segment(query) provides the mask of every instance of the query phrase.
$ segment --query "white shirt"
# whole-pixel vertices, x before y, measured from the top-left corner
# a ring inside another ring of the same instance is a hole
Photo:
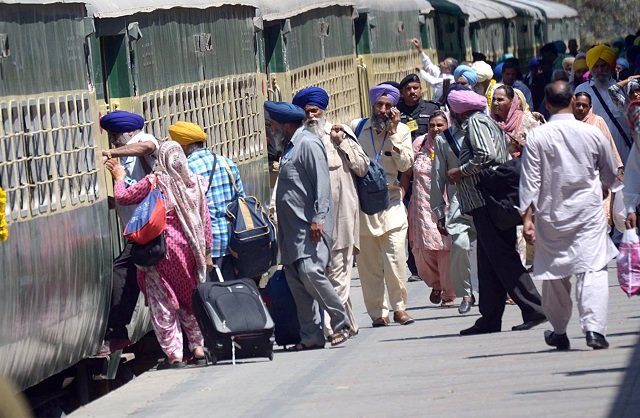
[[[424,69],[420,70],[420,75],[433,89],[433,93],[432,100],[438,100],[442,96],[443,90],[443,79],[449,79],[452,85],[455,81],[452,74],[445,74],[441,72],[439,66],[432,63],[429,57],[421,50],[420,55],[421,60],[426,71]]]
[[[143,157],[145,160],[149,168],[145,169],[145,165],[143,164],[141,159],[135,156],[128,156],[119,158],[127,174],[127,176],[136,181],[138,181],[145,177],[149,173],[149,169],[153,169],[156,161],[158,148],[159,148],[158,140],[153,136],[141,131],[135,135],[128,141],[126,145],[134,144],[146,141],[152,142],[155,146],[155,150],[153,153]],[[126,206],[116,204],[116,210],[121,221],[123,227],[127,224],[134,212],[136,205]]]
[[[533,279],[546,280],[559,279],[580,273],[601,270],[619,253],[608,236],[608,227],[602,204],[602,184],[610,188],[615,182],[617,169],[610,144],[599,129],[576,120],[572,114],[555,114],[549,122],[533,129],[529,132],[522,160],[522,170],[520,180],[520,210],[523,214],[530,205],[534,207],[536,242],[535,247]]]

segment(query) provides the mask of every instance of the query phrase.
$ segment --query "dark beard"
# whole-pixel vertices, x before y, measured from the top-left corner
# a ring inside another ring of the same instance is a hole
[[[371,118],[371,124],[373,128],[379,131],[387,131],[390,125],[390,119],[385,116],[376,115],[374,114]]]

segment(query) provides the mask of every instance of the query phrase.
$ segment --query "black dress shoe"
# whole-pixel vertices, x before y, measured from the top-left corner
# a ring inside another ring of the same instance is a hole
[[[478,327],[478,326],[474,324],[474,325],[469,328],[461,330],[459,334],[463,336],[470,335],[486,334],[491,333],[500,332],[500,330],[495,330]]]
[[[555,347],[559,350],[570,350],[570,342],[566,334],[558,334],[552,331],[546,330],[548,331],[544,331],[544,338],[547,345]]]
[[[459,306],[458,310],[460,314],[464,314],[469,312],[473,303],[473,300],[469,297],[463,297],[462,301]]]
[[[519,325],[518,325],[512,327],[512,331],[517,331],[528,330],[547,321],[546,317],[541,319],[533,320],[525,322]]]
[[[417,275],[412,275],[408,278],[408,282],[418,282],[423,280]]]
[[[591,347],[595,350],[600,349],[605,349],[609,347],[609,344],[603,335],[599,333],[591,331],[586,331],[586,342],[587,346]]]

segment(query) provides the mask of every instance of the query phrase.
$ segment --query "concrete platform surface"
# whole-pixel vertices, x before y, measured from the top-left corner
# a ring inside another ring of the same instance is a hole
[[[273,362],[265,359],[243,360],[236,365],[221,363],[215,366],[146,372],[123,387],[76,411],[73,417],[302,417],[412,417],[443,416],[486,417],[640,417],[640,298],[627,299],[618,286],[614,268],[610,268],[609,350],[595,351],[585,345],[575,308],[568,332],[573,348],[567,352],[558,352],[545,345],[542,332],[550,327],[548,323],[527,331],[512,332],[511,326],[522,323],[518,307],[506,306],[502,333],[461,337],[458,332],[472,324],[479,315],[476,307],[467,315],[459,315],[456,309],[445,309],[433,306],[428,300],[429,290],[423,283],[408,283],[409,313],[417,319],[413,325],[403,326],[393,324],[385,328],[372,328],[363,306],[359,280],[353,279],[353,301],[361,329],[359,335],[339,347],[303,352],[276,352]]]

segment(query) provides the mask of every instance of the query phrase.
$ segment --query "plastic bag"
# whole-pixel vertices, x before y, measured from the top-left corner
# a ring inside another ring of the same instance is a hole
[[[640,241],[635,229],[629,229],[624,231],[622,239],[619,248],[619,254],[617,258],[617,265],[618,279],[621,289],[630,297],[634,295],[640,295]]]

